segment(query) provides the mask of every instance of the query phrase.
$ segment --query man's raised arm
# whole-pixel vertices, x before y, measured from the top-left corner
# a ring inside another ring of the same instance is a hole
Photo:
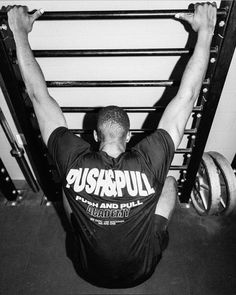
[[[197,41],[194,52],[187,65],[182,78],[178,93],[174,99],[169,104],[165,110],[157,128],[165,129],[169,133],[173,140],[176,149],[178,147],[182,139],[186,125],[193,108],[195,101],[198,97],[206,72],[209,60],[210,51],[210,47],[215,26],[216,20],[216,14],[217,10],[215,2],[211,3],[213,4],[207,3],[196,4],[194,14],[179,14],[177,17],[190,23],[194,31],[198,33]]]
[[[49,95],[43,74],[38,64],[33,55],[28,39],[28,35],[32,29],[34,21],[42,14],[42,10],[38,10],[33,14],[28,14],[28,10],[26,6],[16,6],[12,7],[9,7],[8,14],[8,23],[13,34],[16,45],[18,63],[19,63],[20,70],[30,98],[33,104],[34,109],[39,125],[44,142],[47,144],[50,134],[58,127],[63,126],[67,127],[65,118],[57,102]]]

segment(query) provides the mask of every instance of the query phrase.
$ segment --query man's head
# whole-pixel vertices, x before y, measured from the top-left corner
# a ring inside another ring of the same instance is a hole
[[[94,134],[95,140],[103,143],[106,142],[115,142],[124,143],[129,141],[130,137],[129,129],[130,127],[130,123],[129,118],[126,112],[121,108],[117,106],[108,106],[101,109],[98,114],[97,127],[97,131],[94,132]]]

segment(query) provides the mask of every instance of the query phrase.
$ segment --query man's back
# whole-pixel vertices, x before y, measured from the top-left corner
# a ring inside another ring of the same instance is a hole
[[[109,287],[117,287],[135,285],[143,281],[152,274],[161,256],[161,251],[157,235],[155,235],[154,212],[159,197],[174,153],[174,145],[168,133],[163,130],[159,130],[139,143],[131,151],[122,153],[118,158],[112,158],[103,151],[95,152],[91,151],[89,144],[71,133],[68,129],[62,127],[57,129],[50,137],[48,147],[60,171],[65,194],[72,210],[71,221],[76,238],[75,250],[80,268],[80,272],[87,278],[98,285],[109,283]]]

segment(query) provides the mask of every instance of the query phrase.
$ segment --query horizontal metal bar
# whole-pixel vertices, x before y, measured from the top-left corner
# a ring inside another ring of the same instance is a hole
[[[191,154],[192,152],[192,148],[178,148],[180,149],[176,149],[175,153],[178,154]]]
[[[186,165],[181,165],[183,166],[177,165],[173,165],[169,167],[171,168],[168,170],[187,170],[188,166]]]
[[[159,87],[178,86],[180,83],[180,81],[172,80],[119,80],[107,81],[103,80],[105,81],[47,81],[47,87],[56,87],[54,88],[63,87]],[[206,79],[205,81],[204,79],[203,85],[209,85],[210,83],[210,79]]]
[[[122,107],[123,109],[124,110],[129,113],[147,113],[145,112],[151,113],[149,112],[163,111],[165,108],[165,106],[155,106],[151,107]],[[102,107],[61,107],[62,111],[65,113],[94,113],[98,112],[101,108]],[[193,108],[193,112],[201,112],[203,109],[203,107],[201,106],[196,106]]]
[[[112,10],[102,11],[48,11],[38,18],[38,20],[83,20],[114,19],[151,19],[160,18],[158,19],[174,18],[176,13],[193,13],[193,10],[187,10],[176,10],[116,10],[110,11]],[[217,16],[226,16],[227,12],[225,9],[217,9]],[[0,12],[0,18],[7,18],[6,12]]]
[[[53,50],[33,50],[34,57],[41,58],[64,57],[107,57],[112,56],[110,57],[137,56],[179,56],[191,53],[193,52],[193,49],[175,48],[165,48],[161,49],[161,48],[156,49],[152,48],[151,49],[145,48],[147,49],[85,49],[77,50],[79,49]],[[210,52],[216,54],[218,53],[218,46],[211,48]],[[12,54],[15,59],[16,56],[16,51],[13,51]]]
[[[149,133],[153,132],[157,129],[130,129],[130,131],[132,134],[136,134]],[[93,130],[89,129],[69,129],[75,134],[92,134],[93,132]],[[197,133],[197,129],[185,129],[184,134],[195,135]]]

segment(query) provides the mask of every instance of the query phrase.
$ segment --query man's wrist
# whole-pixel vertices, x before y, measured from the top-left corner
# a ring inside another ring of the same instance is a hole
[[[24,32],[26,31],[16,30],[18,31],[14,31],[13,34],[15,42],[23,41],[24,40],[28,40],[28,33]]]
[[[198,32],[198,39],[205,43],[209,43],[210,44],[212,40],[214,33],[214,31],[210,31],[209,29],[200,29]]]
[[[206,36],[213,36],[214,34],[214,28],[210,29],[211,28],[200,28],[198,32],[198,34]]]

